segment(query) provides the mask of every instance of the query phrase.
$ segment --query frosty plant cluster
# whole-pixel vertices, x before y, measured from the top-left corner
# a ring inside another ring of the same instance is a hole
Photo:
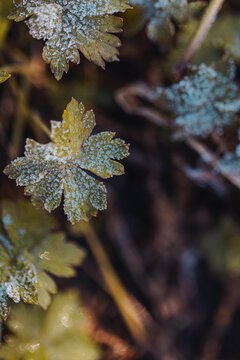
[[[240,108],[240,99],[237,85],[234,81],[235,73],[235,67],[231,62],[228,67],[225,75],[204,64],[197,67],[192,67],[190,75],[186,76],[178,83],[166,88],[159,87],[157,90],[158,102],[164,109],[172,112],[175,116],[175,123],[179,125],[188,133],[204,137],[208,135],[215,129],[221,128],[225,125],[229,125],[233,123],[236,118],[237,113]]]
[[[53,220],[37,208],[41,207],[50,212],[58,207],[63,199],[64,211],[72,225],[82,220],[87,221],[99,211],[107,208],[107,190],[100,178],[104,179],[124,173],[124,166],[118,161],[128,156],[129,145],[122,140],[114,137],[115,133],[107,131],[92,135],[95,124],[95,117],[92,110],[86,111],[84,105],[73,98],[63,113],[63,121],[51,121],[50,143],[41,144],[31,139],[26,139],[25,155],[14,160],[4,171],[11,179],[16,179],[17,185],[25,187],[25,195],[29,195],[35,208],[25,200],[14,203],[10,201],[3,202],[1,208],[0,239],[0,316],[3,320],[8,317],[11,301],[17,303],[22,301],[26,303],[39,305],[45,310],[51,302],[51,294],[55,294],[57,290],[56,283],[50,275],[68,277],[74,275],[73,266],[80,264],[84,256],[84,252],[74,244],[67,242],[63,233],[53,231]],[[122,27],[122,19],[112,14],[131,8],[126,0],[15,0],[9,18],[18,21],[25,20],[31,34],[34,38],[46,40],[43,52],[44,60],[49,63],[56,78],[60,79],[64,72],[68,71],[69,61],[79,63],[81,51],[91,61],[104,68],[104,62],[117,60],[119,40],[114,34],[120,32]],[[0,71],[0,83],[5,82],[11,76],[5,71]],[[85,359],[96,359],[96,351],[89,356]],[[27,356],[24,352],[23,357]]]
[[[51,212],[63,203],[64,212],[71,224],[88,221],[100,211],[107,208],[107,190],[102,180],[124,174],[124,166],[120,161],[129,156],[129,146],[125,141],[115,137],[115,133],[110,131],[94,133],[95,123],[95,116],[92,110],[87,111],[82,103],[73,98],[69,103],[63,113],[62,121],[51,121],[50,130],[40,123],[40,127],[50,136],[49,143],[42,144],[30,138],[26,139],[24,156],[17,157],[4,169],[4,173],[18,185],[24,187],[24,194],[31,197],[31,201],[3,201],[1,205],[0,220],[0,318],[5,320],[9,315],[11,304],[21,302],[40,306],[31,307],[21,304],[13,309],[8,326],[12,333],[0,351],[0,357],[6,360],[18,359],[77,360],[80,352],[86,360],[97,360],[99,355],[98,350],[80,330],[82,319],[76,294],[72,292],[58,295],[52,299],[52,295],[57,292],[57,286],[53,277],[72,277],[75,273],[74,267],[80,265],[85,255],[82,249],[67,240],[63,232],[58,231],[52,217],[40,208]],[[122,31],[122,18],[115,14],[124,12],[134,6],[140,8],[139,29],[146,23],[148,37],[162,46],[160,50],[172,48],[177,32],[181,32],[181,25],[196,14],[200,15],[207,1],[175,0],[82,0],[13,0],[13,6],[8,18],[19,22],[24,21],[32,37],[44,41],[43,54],[44,61],[49,64],[56,79],[60,80],[64,73],[68,73],[70,62],[79,64],[81,53],[90,61],[104,69],[106,62],[118,60],[120,41],[116,34]],[[180,74],[180,80],[168,86],[159,86],[154,93],[160,112],[168,115],[187,137],[197,136],[205,138],[217,130],[227,125],[232,125],[238,117],[240,102],[238,87],[234,81],[236,70],[231,60],[224,71],[218,69],[217,65],[204,63],[190,67],[190,71]],[[215,169],[223,173],[240,176],[240,151],[238,145],[236,153],[229,153],[215,163]],[[0,83],[7,81],[11,76],[5,71],[0,71]],[[42,309],[46,309],[50,306],[49,312],[43,314]],[[112,268],[105,259],[106,269]],[[12,89],[16,88],[17,81],[12,83]],[[34,330],[32,325],[30,319],[34,320]],[[223,63],[226,64],[226,53]]]

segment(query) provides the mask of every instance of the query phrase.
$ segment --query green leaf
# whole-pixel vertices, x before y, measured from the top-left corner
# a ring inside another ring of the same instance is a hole
[[[48,306],[50,302],[50,293],[56,293],[56,286],[54,281],[48,274],[67,277],[75,275],[72,266],[79,264],[83,257],[83,251],[73,244],[67,243],[62,233],[52,233],[51,229],[53,225],[52,219],[48,217],[45,213],[37,211],[32,205],[24,201],[19,201],[15,203],[8,201],[3,201],[1,209],[0,244],[0,317],[6,319],[9,311],[8,298],[11,298],[15,302],[22,301],[33,304],[38,304],[44,308]]]
[[[2,83],[8,80],[11,76],[8,72],[4,71],[0,71],[0,83]]]
[[[118,12],[122,12],[129,8],[128,0],[70,0],[66,1],[58,0],[14,0],[14,7],[10,14],[9,18],[17,21],[21,21],[25,19],[31,34],[34,38],[47,40],[43,52],[43,59],[51,65],[51,69],[57,79],[61,78],[64,72],[68,71],[70,61],[76,63],[80,62],[79,50],[83,53],[86,58],[98,65],[104,68],[104,60],[109,61],[114,61],[118,59],[118,52],[117,47],[120,46],[120,40],[113,34],[121,32],[122,25],[122,19],[111,14]]]
[[[194,55],[191,61],[192,64],[199,65],[203,62],[209,64],[218,61],[221,57],[225,59],[229,58],[233,59],[236,63],[240,63],[240,19],[238,15],[230,12],[226,12],[219,16],[216,20],[202,43],[200,48]],[[191,18],[186,24],[182,24],[179,31],[176,43],[169,53],[166,63],[165,68],[168,72],[170,74],[182,55],[183,51],[187,46],[194,34],[199,24],[198,20]]]
[[[5,42],[11,24],[7,17],[12,6],[12,1],[10,0],[5,0],[0,2],[0,49],[1,49]]]
[[[55,296],[52,303],[47,312],[43,312],[39,307],[31,307],[21,304],[17,306],[13,307],[11,315],[6,325],[12,333],[7,337],[6,342],[1,345],[0,352],[0,357],[5,360],[61,360],[96,360],[100,358],[100,352],[98,348],[84,330],[87,324],[85,315],[76,293],[72,291],[69,291]]]
[[[87,220],[92,216],[96,216],[98,210],[102,210],[106,208],[107,204],[106,199],[106,189],[102,182],[98,181],[83,170],[87,170],[103,178],[108,178],[114,175],[120,175],[124,173],[124,167],[116,161],[122,159],[128,155],[129,146],[123,141],[119,139],[113,139],[114,133],[108,132],[104,132],[91,136],[90,135],[95,125],[95,119],[94,114],[91,110],[86,112],[83,104],[72,99],[63,114],[63,122],[51,121],[51,138],[52,142],[42,145],[30,139],[27,140],[25,151],[25,157],[16,158],[4,171],[11,179],[16,179],[17,185],[25,186],[25,194],[32,196],[32,201],[34,205],[43,205],[46,210],[50,212],[60,205],[63,191],[64,193],[64,209],[69,221],[75,223],[81,220]]]
[[[225,218],[220,221],[219,227],[208,233],[201,239],[200,245],[207,258],[212,269],[218,273],[225,273],[231,275],[235,275],[240,273],[240,238],[239,229],[235,223],[230,219]]]

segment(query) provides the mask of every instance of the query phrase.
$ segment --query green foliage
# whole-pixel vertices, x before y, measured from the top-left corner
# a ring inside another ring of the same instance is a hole
[[[10,74],[5,71],[0,71],[0,83],[2,83],[9,79],[11,76]]]
[[[193,56],[192,63],[198,65],[204,62],[208,64],[218,61],[221,57],[234,59],[236,63],[240,63],[240,35],[239,31],[240,27],[240,20],[238,15],[233,13],[226,13],[219,17],[215,22],[201,45],[201,46],[197,53]],[[187,23],[182,25],[178,34],[176,45],[171,50],[168,57],[166,68],[171,71],[174,66],[179,60],[183,52],[196,30],[199,23],[198,21],[192,18]]]
[[[43,50],[43,59],[51,65],[51,69],[57,79],[61,78],[64,72],[68,71],[70,61],[76,63],[80,62],[79,50],[83,53],[86,58],[98,65],[104,68],[104,60],[109,61],[114,61],[118,59],[118,52],[116,48],[120,45],[119,39],[112,33],[120,33],[122,25],[122,19],[111,14],[118,12],[122,12],[129,8],[128,0],[103,0],[99,1],[91,0],[57,0],[53,1],[43,0],[14,0],[14,7],[10,14],[9,18],[18,21],[27,20],[26,22],[30,30],[30,34],[37,39],[43,39],[47,41]]]
[[[240,107],[240,99],[238,96],[238,90],[237,86],[233,81],[235,74],[235,67],[230,64],[225,75],[204,64],[197,67],[192,67],[192,71],[190,75],[186,76],[178,83],[172,85],[168,88],[159,87],[157,91],[159,95],[158,101],[161,106],[175,115],[175,120],[176,124],[181,126],[188,133],[200,136],[206,136],[215,128],[220,128],[225,125],[230,125],[236,118],[236,114]]]
[[[86,318],[76,293],[69,291],[55,296],[51,305],[47,312],[43,312],[39,307],[31,307],[21,304],[13,308],[9,319],[7,325],[12,334],[7,337],[6,342],[0,347],[0,357],[4,360],[60,360],[95,360],[99,359],[99,350],[84,330]]]
[[[204,5],[204,3],[200,1],[188,2],[188,0],[172,0],[168,1],[164,0],[130,0],[131,4],[140,8],[141,12],[137,16],[135,20],[136,26],[140,28],[143,24],[147,22],[147,34],[150,39],[155,42],[159,43],[161,45],[167,44],[171,38],[175,33],[175,27],[174,23],[183,23],[197,11],[201,9]]]
[[[219,228],[208,233],[202,238],[200,243],[201,247],[205,254],[213,270],[219,273],[226,273],[231,275],[240,273],[240,236],[239,229],[233,221],[228,219],[224,219],[220,224]]]
[[[67,243],[63,233],[52,233],[51,230],[53,223],[52,219],[42,212],[36,211],[30,203],[23,201],[19,201],[15,203],[8,201],[3,201],[1,209],[0,238],[0,317],[6,319],[8,315],[9,309],[8,298],[10,298],[15,302],[23,301],[32,304],[38,304],[46,309],[50,302],[50,294],[56,293],[56,285],[54,281],[47,273],[59,276],[69,277],[74,275],[73,265],[78,265],[81,261],[83,257],[83,252],[75,245],[71,243]]]
[[[9,13],[12,3],[12,1],[10,0],[5,0],[0,2],[0,48],[2,48],[2,46],[6,38],[8,32],[10,28],[10,22],[7,18],[7,16]]]
[[[102,210],[106,208],[106,189],[102,182],[100,182],[86,173],[83,169],[89,171],[102,178],[108,178],[114,175],[121,175],[125,172],[123,165],[116,161],[122,159],[128,155],[128,145],[120,139],[113,139],[115,133],[111,132],[103,132],[96,135],[90,135],[95,125],[95,117],[92,111],[85,112],[83,104],[72,99],[63,114],[63,122],[51,121],[51,138],[52,142],[42,145],[30,139],[27,140],[25,151],[25,157],[17,158],[5,169],[5,173],[12,179],[16,179],[18,185],[25,186],[25,195],[32,195],[32,201],[34,205],[38,205],[42,204],[46,210],[50,212],[60,205],[63,191],[64,191],[64,209],[69,221],[75,223],[81,220],[87,220],[92,216],[96,216],[98,210]]]

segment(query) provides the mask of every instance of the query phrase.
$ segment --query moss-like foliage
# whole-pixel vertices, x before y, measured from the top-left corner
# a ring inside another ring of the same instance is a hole
[[[233,80],[235,76],[235,68],[233,64],[229,64],[226,74],[219,72],[208,66],[202,64],[199,66],[192,67],[192,71],[190,75],[185,76],[179,83],[174,84],[167,88],[158,87],[158,91],[159,97],[158,101],[161,106],[170,111],[175,115],[175,120],[176,124],[182,127],[186,133],[202,136],[206,136],[215,128],[220,128],[225,125],[230,125],[236,118],[236,114],[240,108],[240,100],[237,86]]]
[[[87,170],[103,178],[108,178],[114,175],[121,175],[125,172],[123,165],[116,161],[128,156],[128,145],[120,139],[113,139],[115,133],[111,132],[104,132],[90,136],[95,124],[94,112],[90,111],[85,112],[83,104],[72,99],[63,114],[63,122],[51,121],[51,138],[52,142],[42,145],[30,139],[27,140],[25,151],[25,157],[17,158],[5,169],[5,173],[12,179],[16,179],[18,185],[25,186],[25,195],[32,195],[32,201],[34,205],[43,205],[46,210],[50,212],[60,205],[63,191],[64,193],[64,209],[70,222],[75,223],[81,220],[87,220],[92,216],[96,216],[98,210],[102,210],[106,208],[106,189],[102,182],[100,182],[83,170]]]
[[[1,208],[0,237],[0,317],[6,319],[9,312],[9,297],[16,303],[22,300],[27,303],[38,304],[44,308],[48,306],[50,302],[50,294],[56,292],[56,285],[54,281],[48,274],[49,273],[59,276],[69,277],[75,274],[74,270],[71,266],[80,264],[84,255],[83,251],[73,244],[66,242],[64,234],[50,232],[53,225],[52,219],[44,213],[35,209],[30,203],[23,201],[19,201],[16,203],[9,201],[3,201]]]

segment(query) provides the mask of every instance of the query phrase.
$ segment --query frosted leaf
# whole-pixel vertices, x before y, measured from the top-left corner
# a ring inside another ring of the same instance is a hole
[[[70,360],[95,360],[100,359],[100,352],[98,348],[91,339],[86,330],[89,321],[87,317],[76,293],[72,291],[69,291],[55,296],[51,305],[46,312],[37,307],[29,307],[23,304],[13,307],[10,317],[6,324],[11,333],[6,337],[5,342],[1,344],[0,353],[1,359],[8,360],[38,360],[42,359],[47,360],[61,360],[65,359]]]
[[[182,23],[186,21],[194,12],[200,9],[204,6],[202,1],[195,1],[191,2],[187,0],[130,0],[131,5],[140,7],[142,10],[142,16],[147,24],[147,32],[148,36],[151,40],[159,43],[160,44],[168,44],[168,42],[175,33],[175,28],[174,23]],[[139,22],[142,23],[143,21]]]
[[[68,71],[70,61],[76,63],[80,62],[79,50],[83,53],[86,58],[98,65],[104,68],[104,60],[109,61],[114,61],[118,59],[118,52],[117,48],[120,44],[119,38],[112,34],[121,32],[122,24],[122,19],[112,15],[117,12],[122,12],[129,8],[128,0],[14,0],[14,7],[8,18],[18,21],[26,20],[30,33],[34,38],[47,40],[43,52],[43,59],[48,63],[50,63],[52,71],[57,79],[61,78],[64,72]]]
[[[8,312],[8,297],[17,303],[21,300],[27,303],[38,304],[44,308],[48,306],[51,299],[49,295],[56,292],[56,286],[54,280],[46,273],[68,277],[74,275],[73,265],[78,265],[83,257],[83,252],[76,245],[66,242],[63,233],[51,233],[51,229],[53,224],[51,219],[45,214],[34,209],[32,205],[23,201],[19,201],[15,203],[6,200],[2,205],[0,231],[0,317],[6,319]]]
[[[83,104],[72,99],[63,114],[63,122],[51,121],[51,138],[52,142],[42,145],[30,139],[27,140],[25,150],[25,157],[16,158],[4,171],[11,179],[16,179],[17,185],[25,186],[25,194],[32,196],[32,201],[34,205],[43,205],[46,210],[50,212],[60,205],[63,192],[64,194],[64,209],[69,221],[73,224],[81,220],[87,220],[92,216],[96,216],[98,210],[102,210],[106,208],[107,204],[106,199],[106,189],[102,182],[87,174],[84,170],[87,170],[103,178],[108,178],[114,175],[122,175],[125,167],[115,160],[120,160],[127,156],[129,147],[125,142],[119,139],[113,139],[115,134],[110,132],[104,132],[90,136],[95,124],[94,112],[90,111],[85,112]]]
[[[11,76],[8,72],[4,71],[0,71],[0,83],[2,83],[9,79]]]
[[[158,88],[159,102],[164,107],[174,113],[176,124],[182,126],[187,133],[191,133],[200,136],[206,136],[215,128],[220,128],[225,125],[229,125],[235,120],[237,111],[240,109],[240,99],[238,96],[238,87],[233,81],[235,74],[235,68],[232,63],[228,69],[228,74],[224,75],[205,65],[206,64],[202,64],[198,67],[192,68],[192,74],[186,76],[178,83],[173,85],[166,89],[162,88]]]

